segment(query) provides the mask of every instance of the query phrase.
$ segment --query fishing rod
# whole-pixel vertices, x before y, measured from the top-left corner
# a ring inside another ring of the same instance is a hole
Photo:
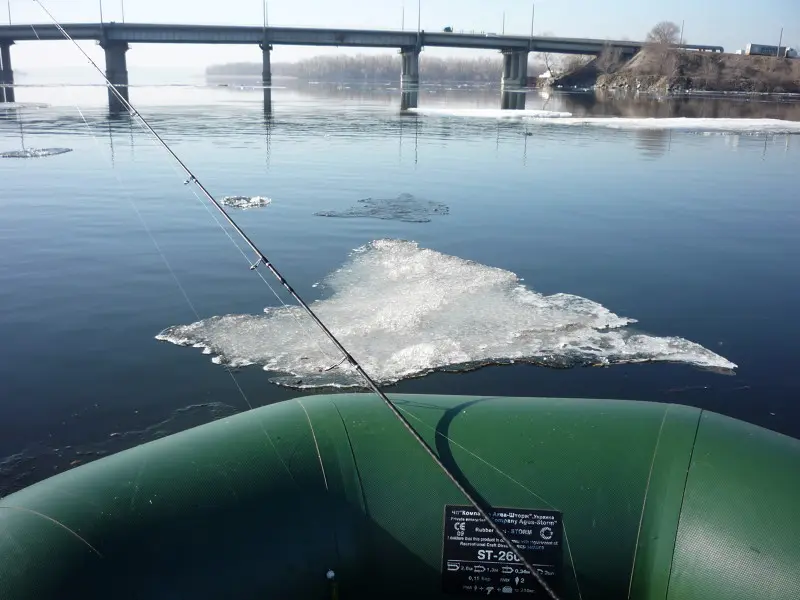
[[[92,66],[98,71],[108,87],[127,110],[131,116],[138,118],[147,130],[172,157],[188,177],[186,184],[193,183],[221,214],[225,220],[236,232],[256,255],[257,259],[249,268],[253,271],[263,264],[343,355],[343,361],[347,361],[356,372],[360,375],[372,392],[378,396],[435,463],[514,554],[519,557],[520,561],[553,600],[561,600],[539,573],[529,562],[495,522],[477,499],[463,486],[406,418],[357,361],[289,283],[267,257],[241,228],[180,158],[133,105],[115,87],[95,62],[66,31],[40,0],[33,0],[46,13],[60,33],[78,49]]]

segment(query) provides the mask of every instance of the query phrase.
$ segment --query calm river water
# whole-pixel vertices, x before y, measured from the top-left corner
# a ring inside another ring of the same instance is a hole
[[[397,86],[275,85],[267,115],[261,91],[231,87],[159,85],[132,87],[130,98],[215,196],[269,197],[267,206],[230,212],[302,295],[316,304],[374,373],[398,392],[613,398],[683,403],[722,412],[799,438],[800,280],[796,274],[800,257],[800,106],[783,101],[595,99],[592,95],[527,93],[525,114],[501,110],[500,90],[438,85],[421,90],[418,111],[402,113]],[[103,87],[20,86],[15,107],[0,107],[0,152],[37,148],[70,148],[71,152],[50,156],[0,159],[0,339],[0,495],[81,462],[236,411],[324,389],[295,390],[275,383],[326,384],[307,375],[338,360],[317,330],[291,317],[211,216],[163,150],[128,117],[108,118]],[[223,315],[239,317],[171,331],[173,341],[202,343],[235,364],[257,363],[234,371],[247,401],[212,355],[155,338],[164,329]],[[463,373],[427,372],[450,363]],[[777,118],[794,123],[731,120]],[[473,367],[512,360],[514,365]],[[333,370],[330,381],[347,382]]]

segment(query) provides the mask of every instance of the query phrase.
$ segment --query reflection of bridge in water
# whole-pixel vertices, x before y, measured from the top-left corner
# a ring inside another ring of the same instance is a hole
[[[414,163],[424,162],[427,150],[426,140],[463,139],[494,139],[496,148],[512,146],[517,148],[523,164],[527,164],[528,150],[542,143],[537,126],[518,118],[495,118],[497,109],[506,106],[571,113],[576,117],[611,116],[635,119],[649,117],[739,117],[772,118],[800,121],[800,104],[777,101],[757,102],[724,98],[634,99],[588,93],[551,93],[543,91],[512,92],[498,88],[419,87],[415,89],[381,86],[324,85],[300,86],[300,97],[333,100],[323,112],[305,102],[291,108],[299,90],[263,90],[269,110],[261,110],[260,102],[198,105],[191,104],[143,109],[155,128],[168,128],[171,135],[202,138],[223,146],[235,140],[254,148],[263,148],[267,170],[278,147],[299,137],[314,138],[344,136],[349,140],[367,130],[374,136],[397,140],[400,161],[413,156]],[[0,135],[6,136],[9,150],[25,149],[40,134],[62,136],[89,132],[99,141],[106,138],[112,164],[116,162],[117,154],[129,152],[131,157],[145,132],[131,115],[109,113],[103,108],[88,109],[89,123],[76,111],[32,110],[33,105],[0,105]],[[595,128],[592,135],[600,139],[627,139],[644,159],[656,160],[671,152],[675,133],[664,129],[636,129],[628,131]],[[764,152],[788,151],[794,136],[751,133],[724,135],[725,146],[733,151],[739,146],[759,144]],[[435,112],[488,110],[488,118],[426,118],[424,112],[408,111],[419,96],[427,94]],[[382,104],[397,106],[399,98],[401,111],[369,110],[351,110],[352,104],[364,104],[373,108]],[[231,92],[260,96],[263,89],[253,86],[231,87]],[[290,110],[273,111],[273,94],[277,108],[286,105]],[[342,111],[336,107],[351,104]]]
[[[308,96],[354,100],[384,101],[388,104],[400,99],[400,112],[425,106],[427,100],[456,98],[466,93],[482,102],[503,110],[525,110],[531,98],[551,98],[560,106],[548,108],[560,112],[570,112],[576,117],[598,116],[632,118],[761,118],[800,121],[800,104],[777,97],[766,97],[759,99],[726,95],[678,96],[667,98],[617,94],[598,91],[566,92],[535,88],[493,86],[451,83],[437,86],[404,85],[354,82],[345,83],[323,82],[313,85],[302,82],[295,82],[289,87]],[[251,83],[228,84],[228,88],[249,93],[263,90],[264,111],[268,113],[272,112],[274,89]],[[546,105],[533,108],[548,110]]]
[[[512,88],[503,88],[499,89],[500,99],[499,107],[503,110],[524,110],[526,105],[526,98],[527,90],[524,88]],[[419,97],[420,91],[419,87],[409,88],[404,87],[400,89],[401,102],[400,105],[401,111],[408,111],[419,107]]]

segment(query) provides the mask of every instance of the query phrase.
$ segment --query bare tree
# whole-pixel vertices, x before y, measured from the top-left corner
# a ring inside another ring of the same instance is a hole
[[[705,88],[711,90],[715,89],[722,76],[722,65],[718,57],[714,55],[710,55],[701,57],[702,61],[700,64],[700,72],[705,82]]]
[[[562,68],[563,74],[574,72],[590,63],[593,57],[588,55],[570,55],[563,60]]]
[[[550,73],[551,77],[557,77],[563,67],[561,65],[563,57],[549,52],[534,52],[532,57],[534,61],[539,62],[544,64],[546,71]],[[554,32],[548,31],[541,34],[541,37],[554,37]]]
[[[680,28],[676,23],[669,21],[662,21],[655,25],[646,36],[646,41],[652,44],[663,45],[674,45],[678,43],[680,38]]]
[[[621,48],[611,46],[610,44],[605,44],[603,49],[596,59],[596,66],[599,73],[604,74],[609,74],[614,72],[622,65],[623,59],[623,53]]]

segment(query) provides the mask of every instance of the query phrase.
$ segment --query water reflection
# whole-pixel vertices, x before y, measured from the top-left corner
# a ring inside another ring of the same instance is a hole
[[[645,158],[658,158],[669,152],[671,145],[673,130],[638,130],[634,132],[635,138],[635,144]]]
[[[501,95],[501,110],[524,110],[526,105],[526,99],[527,95],[525,90],[514,90],[502,89],[500,93]]]
[[[416,107],[452,110],[509,110],[540,110],[569,113],[579,118],[598,116],[630,118],[770,118],[800,121],[800,102],[774,98],[688,97],[673,98],[595,93],[565,93],[557,91],[504,89],[494,86],[467,86],[451,85],[402,87],[390,85],[322,84],[297,83],[269,88],[258,86],[226,88],[221,102],[218,88],[190,88],[184,104],[148,105],[146,100],[160,102],[160,96],[143,94],[141,105],[136,107],[159,133],[186,138],[201,138],[218,144],[259,149],[268,169],[277,143],[300,139],[331,140],[342,137],[358,139],[369,136],[397,139],[401,161],[412,136],[415,165],[427,139],[493,139],[495,147],[510,146],[518,148],[520,161],[526,164],[530,144],[538,144],[537,136],[551,136],[556,129],[542,130],[523,118],[430,118],[408,111]],[[86,135],[88,126],[94,136],[106,137],[113,162],[121,141],[113,138],[124,135],[132,153],[138,136],[147,135],[128,113],[109,114],[107,107],[55,108],[18,104],[13,107],[0,107],[0,127],[23,148],[31,133],[57,136]],[[644,158],[657,159],[669,153],[673,139],[681,135],[668,130],[637,129],[633,131],[593,128],[591,136],[599,139],[630,140]],[[788,152],[791,136],[751,133],[743,136],[733,133],[725,135],[724,147],[735,152],[740,144],[757,142],[766,152]]]
[[[626,95],[597,91],[586,93],[562,94],[558,95],[559,110],[571,111],[576,117],[591,116],[601,116],[635,118],[763,118],[800,121],[800,100],[774,97],[717,95],[708,94],[691,96],[671,97],[660,97],[632,94]]]
[[[572,112],[575,117],[599,116],[637,118],[765,118],[800,121],[800,98],[782,97],[719,95],[708,94],[676,97],[661,97],[633,94],[620,94],[600,91],[568,92],[540,89],[502,89],[495,85],[452,84],[422,85],[404,90],[397,84],[363,85],[355,83],[317,83],[293,82],[285,87],[304,97],[340,100],[392,105],[399,103],[402,110],[417,107],[497,108],[513,110],[526,109]]]
[[[264,114],[268,116],[272,115],[272,89],[269,87],[263,87],[263,106]]]
[[[414,108],[418,108],[419,96],[419,87],[410,87],[408,88],[401,88],[401,103],[400,107],[401,111],[406,111]]]

